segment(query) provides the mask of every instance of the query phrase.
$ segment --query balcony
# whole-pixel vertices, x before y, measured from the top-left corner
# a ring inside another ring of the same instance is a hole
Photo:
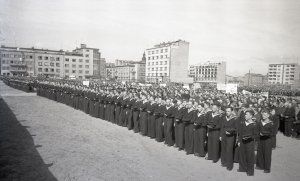
[[[12,67],[27,67],[27,64],[18,64],[14,63],[9,65]]]

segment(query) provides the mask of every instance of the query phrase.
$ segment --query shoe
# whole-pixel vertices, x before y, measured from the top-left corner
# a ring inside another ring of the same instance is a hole
[[[217,160],[213,160],[213,163],[217,163],[219,161]]]
[[[270,173],[270,170],[264,170],[264,173]]]
[[[263,170],[263,169],[257,166],[254,168],[257,170]]]
[[[237,169],[237,172],[246,172],[239,169]]]
[[[195,156],[200,157],[199,153],[194,153]]]
[[[254,176],[253,172],[252,174],[248,173],[247,173],[247,176]]]
[[[227,168],[228,171],[232,171],[233,168]]]
[[[207,157],[205,159],[206,160],[212,160]]]

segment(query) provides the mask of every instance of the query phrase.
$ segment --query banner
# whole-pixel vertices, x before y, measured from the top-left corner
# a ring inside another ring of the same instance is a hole
[[[249,94],[250,94],[252,93],[246,90],[243,90],[242,92],[244,95]]]
[[[237,84],[226,84],[226,93],[232,94],[236,94],[237,92]]]
[[[166,87],[166,84],[160,84],[161,87]]]
[[[201,87],[200,83],[194,83],[194,90],[200,89]]]
[[[89,81],[83,81],[83,85],[88,86],[89,86]]]
[[[226,84],[222,84],[218,83],[217,86],[217,90],[220,90],[225,91],[226,89]]]
[[[269,97],[269,93],[267,92],[261,92],[261,95],[267,97],[268,98]]]

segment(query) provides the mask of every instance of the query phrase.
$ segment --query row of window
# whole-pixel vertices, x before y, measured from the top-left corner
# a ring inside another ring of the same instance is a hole
[[[53,72],[60,73],[60,69],[48,68],[43,68],[45,69],[42,68],[38,68],[38,72],[43,72],[44,69],[44,72]],[[66,68],[65,73],[67,73],[71,72],[72,73],[76,73],[76,70],[72,70],[70,71],[67,69]],[[84,72],[81,70],[79,70],[78,73],[81,74]],[[85,74],[89,74],[89,71],[85,71]]]
[[[148,72],[149,71],[153,70],[151,71],[157,70],[161,70],[159,71],[165,70],[166,72],[167,68],[168,67],[157,67],[155,68],[148,68]]]
[[[156,62],[156,63],[154,62],[150,63],[152,62],[148,62],[148,66],[153,65],[163,65],[163,61],[159,61],[161,62]],[[167,61],[164,61],[164,64],[167,65]]]
[[[278,74],[280,75],[280,72],[276,73],[277,72],[269,72],[269,75]],[[296,72],[292,71],[290,72],[285,72],[285,74],[294,74]]]
[[[148,51],[148,55],[152,54],[156,54],[161,53],[168,52],[168,48],[161,48],[163,49],[151,50],[153,51]]]
[[[159,59],[168,58],[168,55],[162,55],[158,56],[150,56],[149,55],[148,60],[154,60]]]
[[[150,77],[153,76],[151,77],[160,76],[167,76],[167,73],[162,74],[164,73],[151,73],[153,74],[149,73],[148,72],[148,76]]]
[[[24,61],[10,60],[2,60],[2,64],[24,64],[24,63],[28,65],[33,65],[33,61]]]
[[[65,64],[65,67],[68,68],[70,67],[69,64]],[[76,68],[76,64],[72,64],[72,68]],[[83,65],[78,65],[78,68],[83,68]],[[85,68],[89,68],[89,65],[85,65]]]
[[[269,67],[281,67],[283,65],[269,65]],[[287,67],[295,67],[295,65],[284,65]]]
[[[84,73],[83,72],[82,70],[78,70],[79,75],[80,74]],[[77,71],[75,70],[71,70],[70,72],[72,73],[76,73]],[[87,70],[86,69],[85,74],[89,74],[89,71]],[[69,72],[68,68],[67,70],[66,68],[65,73],[69,73]]]
[[[70,60],[71,59],[67,58],[66,57],[65,62],[69,62]],[[83,59],[78,59],[79,64],[80,63],[83,62]],[[89,63],[89,59],[87,59],[86,58],[85,63]],[[70,61],[75,62],[76,62],[76,59],[73,59]]]
[[[294,78],[292,76],[291,78],[287,78],[285,79],[286,81],[290,80],[294,80]],[[268,78],[268,80],[276,80],[276,78]]]

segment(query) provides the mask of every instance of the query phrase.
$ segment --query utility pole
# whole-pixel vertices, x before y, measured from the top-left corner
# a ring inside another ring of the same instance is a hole
[[[250,83],[250,70],[249,68],[248,79],[248,87]]]

